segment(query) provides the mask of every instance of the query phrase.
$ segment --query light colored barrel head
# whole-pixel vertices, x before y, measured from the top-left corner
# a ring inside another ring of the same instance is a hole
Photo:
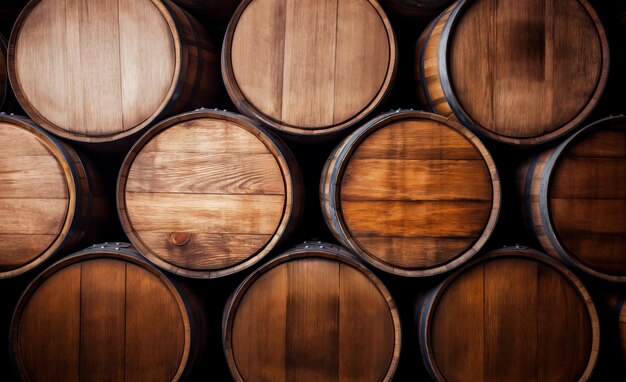
[[[16,25],[15,34],[11,41],[14,45],[14,53],[10,58],[12,82],[21,104],[31,117],[41,125],[58,135],[79,140],[100,140],[112,136],[125,136],[150,123],[162,110],[175,89],[177,74],[180,70],[178,33],[173,20],[160,0],[38,0],[31,3]]]
[[[374,0],[331,0],[309,1],[275,0],[244,1],[232,20],[226,37],[223,55],[223,70],[228,91],[243,112],[251,114],[276,128],[298,134],[322,133],[337,130],[358,120],[379,103],[389,87],[396,65],[395,41],[388,21],[381,8]]]

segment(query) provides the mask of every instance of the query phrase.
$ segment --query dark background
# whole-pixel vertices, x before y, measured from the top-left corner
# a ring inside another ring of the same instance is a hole
[[[525,149],[521,149],[485,141],[496,162],[502,183],[503,205],[495,231],[482,253],[507,245],[518,244],[540,249],[539,245],[528,233],[523,222],[515,187],[515,170],[519,163],[547,146]],[[605,26],[610,46],[610,73],[607,87],[599,104],[582,126],[606,116],[626,113],[626,98],[623,94],[626,82],[626,1],[590,0]],[[342,137],[338,137],[329,142],[306,144],[287,141],[302,169],[307,192],[303,222],[297,232],[284,244],[272,252],[261,264],[290,246],[306,240],[319,240],[337,243],[323,222],[318,197],[319,180],[322,168],[331,150],[338,144]],[[440,281],[446,275],[421,279],[405,278],[374,270],[387,286],[395,299],[400,313],[403,332],[401,357],[394,381],[430,380],[422,365],[420,352],[414,328],[414,307],[419,292]],[[203,281],[175,278],[187,283],[208,301],[211,336],[209,348],[192,376],[192,380],[231,381],[221,346],[221,315],[227,296],[257,267],[220,279]],[[391,96],[372,116],[391,109],[404,108],[422,109],[416,93],[417,86],[413,77],[415,42],[431,18],[419,20],[404,18],[388,11],[399,47],[399,71]],[[617,317],[605,301],[607,295],[613,293],[626,293],[626,287],[580,276],[596,302],[601,323],[601,345],[599,359],[592,381],[626,381],[626,365],[621,363],[616,333]],[[8,339],[12,314],[19,297],[30,281],[51,262],[13,279],[0,280],[0,381],[18,380],[12,365]],[[112,201],[119,168],[129,146],[103,152],[95,147],[71,143],[75,148],[93,159],[105,178]],[[21,0],[0,0],[0,32],[8,38],[14,21],[25,1]],[[209,33],[217,49],[221,49],[226,24],[210,21],[199,13],[190,12],[200,20]],[[117,219],[117,214],[113,210],[110,224],[102,227],[101,241],[128,241]],[[232,111],[236,110],[223,88],[217,105],[205,105]],[[2,110],[22,114],[20,108]],[[70,253],[60,253],[56,259]]]

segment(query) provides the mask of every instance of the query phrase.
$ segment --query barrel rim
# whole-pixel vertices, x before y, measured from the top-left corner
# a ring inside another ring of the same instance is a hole
[[[618,116],[610,116],[596,121],[582,128],[574,134],[557,146],[550,155],[547,161],[541,178],[539,196],[539,207],[542,212],[541,217],[541,222],[549,241],[552,245],[558,257],[568,265],[574,268],[600,279],[612,282],[626,282],[626,273],[622,274],[613,274],[599,271],[568,249],[555,226],[552,218],[551,193],[554,177],[553,178],[554,171],[559,165],[563,159],[563,156],[572,145],[577,143],[584,138],[587,134],[617,122],[626,123],[626,116],[620,115]],[[621,129],[626,131],[626,128]]]
[[[54,263],[32,280],[21,295],[11,319],[10,348],[14,365],[20,378],[25,381],[32,381],[29,376],[22,362],[19,341],[19,335],[21,320],[26,307],[30,299],[42,284],[59,271],[75,264],[96,259],[113,259],[123,261],[140,267],[154,275],[162,282],[172,295],[178,306],[183,324],[184,338],[183,352],[179,361],[179,366],[171,381],[177,381],[181,379],[190,361],[192,336],[191,335],[192,328],[190,319],[192,312],[183,294],[171,279],[157,268],[145,260],[126,243],[113,243],[95,244],[85,249],[68,256]]]
[[[351,134],[336,147],[338,152],[330,157],[323,172],[323,179],[320,186],[322,209],[326,222],[334,236],[344,245],[359,255],[361,259],[375,267],[392,274],[409,277],[422,277],[435,275],[447,272],[464,263],[476,254],[484,245],[494,231],[501,207],[501,186],[496,164],[486,146],[468,129],[453,120],[436,114],[420,111],[398,109],[381,115],[361,127]],[[491,211],[480,235],[460,253],[446,261],[431,267],[421,268],[405,268],[382,261],[374,256],[354,238],[344,219],[341,209],[341,179],[353,154],[364,140],[375,131],[399,120],[416,119],[431,120],[444,124],[467,139],[481,155],[490,175],[492,191]]]
[[[438,44],[438,55],[440,83],[446,100],[449,104],[452,111],[461,123],[480,135],[505,144],[525,146],[542,144],[556,139],[576,129],[588,117],[599,102],[608,82],[610,57],[608,41],[604,27],[597,13],[587,0],[576,0],[587,13],[595,28],[601,47],[601,70],[596,82],[595,90],[581,109],[568,122],[546,134],[540,134],[529,137],[516,137],[496,133],[475,122],[464,108],[456,95],[451,79],[448,64],[448,55],[450,42],[460,17],[476,0],[460,0],[454,7],[449,17],[446,21]]]
[[[90,135],[72,132],[53,123],[40,113],[31,103],[26,96],[21,84],[18,71],[16,69],[16,47],[24,24],[35,7],[45,0],[32,0],[27,3],[15,22],[9,39],[7,63],[9,79],[16,99],[27,114],[37,123],[45,129],[57,136],[74,141],[88,143],[99,143],[115,141],[131,136],[141,131],[161,116],[168,106],[172,97],[179,89],[184,80],[181,76],[183,70],[182,61],[186,58],[183,54],[183,44],[181,40],[182,30],[169,7],[179,7],[168,0],[142,0],[151,2],[158,10],[168,26],[173,40],[175,60],[174,70],[170,85],[162,101],[152,114],[143,121],[135,126],[124,131],[99,135]]]
[[[221,69],[223,81],[229,97],[241,113],[258,120],[264,124],[281,133],[290,136],[331,136],[351,127],[364,119],[390,95],[397,74],[398,64],[398,54],[397,41],[390,22],[385,12],[378,2],[374,0],[365,0],[372,6],[379,16],[387,34],[389,45],[388,67],[385,78],[375,96],[359,111],[342,122],[319,128],[307,128],[288,124],[274,119],[261,111],[246,98],[236,80],[233,68],[231,52],[234,34],[240,19],[247,7],[254,0],[243,0],[239,5],[231,18],[226,31],[222,46],[221,61]]]
[[[137,250],[151,262],[161,268],[173,273],[187,277],[203,279],[217,278],[235,273],[254,265],[262,259],[282,241],[289,226],[297,217],[297,213],[294,209],[298,193],[296,189],[299,180],[291,178],[297,175],[288,163],[292,154],[284,144],[261,126],[250,118],[223,110],[211,109],[197,109],[197,110],[177,115],[162,121],[145,132],[134,144],[124,159],[117,179],[116,192],[117,212],[124,231]],[[166,261],[155,254],[142,240],[140,235],[136,234],[129,216],[125,200],[125,192],[128,176],[135,159],[144,146],[160,133],[180,123],[196,119],[215,119],[228,121],[256,136],[273,155],[282,173],[285,192],[283,209],[280,221],[270,239],[254,253],[244,260],[226,267],[203,270],[198,270],[182,267]]]
[[[600,340],[600,327],[597,312],[591,296],[580,279],[569,269],[547,255],[534,249],[518,246],[506,246],[500,249],[494,250],[462,266],[444,280],[426,295],[430,309],[426,309],[426,304],[420,307],[418,317],[416,317],[420,346],[424,355],[423,360],[430,375],[439,382],[446,380],[438,366],[433,352],[431,327],[434,315],[441,298],[450,284],[456,280],[460,275],[469,270],[484,263],[501,259],[516,258],[537,262],[553,269],[564,277],[577,292],[582,304],[586,305],[591,328],[591,342],[589,352],[589,359],[586,367],[580,377],[580,381],[587,381],[591,376],[595,368],[599,352]]]
[[[76,155],[74,159],[67,150],[73,150],[52,136],[47,132],[25,117],[11,116],[2,113],[0,116],[0,123],[5,123],[26,131],[31,134],[42,143],[57,162],[62,169],[68,190],[68,204],[63,224],[55,239],[37,256],[28,262],[15,268],[0,273],[0,279],[11,278],[22,274],[38,266],[46,261],[50,258],[69,241],[70,237],[69,233],[76,228],[79,223],[80,219],[77,213],[82,208],[83,190],[79,186],[80,178],[79,169],[74,165],[76,160],[80,160]]]
[[[369,269],[358,261],[358,259],[347,250],[339,246],[323,242],[309,243],[305,242],[284,252],[258,268],[245,279],[233,292],[224,308],[222,327],[222,343],[228,366],[232,376],[237,382],[246,382],[239,372],[233,352],[232,335],[233,325],[238,306],[246,293],[262,275],[287,262],[305,259],[320,258],[339,262],[349,266],[360,272],[374,285],[388,305],[394,332],[394,347],[387,372],[381,382],[390,382],[395,374],[399,360],[402,342],[400,317],[393,297],[381,280]]]

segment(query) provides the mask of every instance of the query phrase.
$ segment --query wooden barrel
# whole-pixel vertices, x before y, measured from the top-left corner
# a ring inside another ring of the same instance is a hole
[[[182,7],[205,17],[212,21],[220,23],[224,23],[228,22],[239,4],[240,4],[241,0],[172,0]]]
[[[501,202],[499,177],[493,160],[486,148],[470,131],[455,122],[434,114],[399,109],[383,115],[371,121],[346,138],[330,156],[322,172],[320,195],[325,221],[337,240],[358,254],[369,263],[385,271],[405,276],[427,276],[445,272],[465,262],[481,248],[492,233],[498,217]]]
[[[0,212],[0,279],[19,275],[37,266],[58,252],[65,251],[94,238],[103,223],[109,215],[109,206],[100,177],[90,164],[70,147],[50,135],[26,118],[10,116],[3,113],[0,117]]]
[[[286,134],[299,137],[309,137],[336,133],[359,122],[378,105],[389,91],[396,71],[397,62],[396,41],[389,21],[378,3],[373,0],[330,1],[244,0],[235,13],[226,32],[222,54],[222,73],[228,93],[239,110]]]
[[[168,0],[87,0],[68,2],[61,0],[34,0],[29,3],[16,22],[9,44],[9,75],[17,98],[28,115],[46,129],[64,138],[87,142],[100,142],[117,140],[137,132],[159,119],[195,107],[208,105],[213,101],[219,81],[218,58],[206,34],[197,21]]]
[[[508,247],[491,253],[461,268],[424,296],[419,307],[419,340],[426,367],[436,381],[505,381],[509,382],[552,381],[587,381],[594,369],[599,349],[599,326],[597,314],[591,298],[579,279],[566,268],[541,253],[526,248]]]
[[[539,144],[559,137],[575,128],[588,116],[599,100],[607,81],[609,62],[608,45],[604,29],[596,13],[587,0],[556,0],[546,3],[542,0],[460,0],[438,17],[423,33],[417,47],[416,72],[419,84],[418,88],[423,104],[436,113],[455,118],[475,132],[500,142],[522,145]]]
[[[394,13],[401,16],[411,18],[425,18],[430,17],[438,13],[455,0],[380,0],[384,7]]]
[[[20,299],[13,318],[11,334],[11,348],[15,366],[23,381],[41,382],[102,380],[100,381],[177,381],[190,369],[202,348],[205,331],[201,310],[190,293],[183,290],[180,285],[143,260],[127,243],[112,243],[93,246],[57,262],[36,278],[28,287]]]
[[[171,118],[150,129],[133,147],[123,163],[119,178],[117,199],[120,218],[126,234],[141,253],[158,266],[180,275],[199,278],[213,278],[237,272],[259,261],[291,232],[298,222],[302,209],[302,182],[299,169],[289,149],[255,122],[238,114],[213,110],[203,109]]]
[[[528,227],[548,253],[571,267],[609,281],[626,282],[626,258],[623,253],[626,242],[626,116],[606,118],[590,125],[556,147],[551,148],[532,158],[519,169],[518,187],[523,197],[525,219]]]
[[[325,243],[315,242],[297,246],[256,270],[235,291],[225,308],[223,324],[223,344],[231,374],[236,381],[353,381],[368,382],[391,381],[396,368],[400,351],[401,335],[399,316],[391,296],[379,279],[345,250]]]

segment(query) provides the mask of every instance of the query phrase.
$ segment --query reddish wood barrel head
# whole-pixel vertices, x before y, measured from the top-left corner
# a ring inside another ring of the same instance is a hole
[[[542,0],[460,0],[440,16],[424,33],[418,46],[417,74],[423,99],[433,111],[446,116],[453,116],[476,132],[499,141],[512,144],[538,144],[557,138],[579,125],[591,112],[599,100],[607,82],[609,59],[608,43],[601,21],[587,0],[557,0],[546,3]]]
[[[308,243],[290,250],[260,268],[247,278],[235,292],[225,309],[225,319],[223,324],[224,346],[231,373],[236,381],[362,381],[390,381],[395,371],[400,351],[400,324],[395,305],[388,291],[372,272],[360,264],[343,249],[323,243]]]
[[[571,266],[598,277],[611,281],[626,282],[626,257],[623,250],[626,245],[626,116],[606,118],[588,126],[557,147],[549,149],[531,161],[525,180],[525,194],[526,212],[530,219],[529,223],[546,251]]]
[[[235,13],[228,27],[222,52],[222,73],[229,95],[242,113],[255,117],[271,127],[290,134],[309,136],[337,132],[358,122],[376,107],[388,92],[396,70],[396,43],[390,23],[378,3],[372,0],[330,0],[308,1],[268,0],[244,0]]]
[[[211,102],[217,80],[217,59],[206,34],[193,19],[168,0],[32,0],[18,18],[10,40],[9,75],[17,97],[25,111],[40,125],[55,134],[69,139],[91,142],[113,141],[137,132],[159,118],[180,111],[185,106]]]
[[[118,246],[93,247],[61,260],[46,270],[31,283],[19,301],[12,322],[11,347],[15,364],[22,380],[35,382],[44,381],[98,380],[113,381],[176,381],[182,376],[190,357],[191,342],[201,333],[192,332],[191,312],[177,286],[155,268],[141,259],[137,253],[127,249],[128,245],[118,244]]]
[[[589,379],[597,359],[599,344],[599,323],[594,305],[584,286],[569,270],[543,254],[528,249],[509,247],[489,254],[463,267],[426,295],[422,302],[419,326],[419,339],[427,368],[436,381],[573,381]]]
[[[0,115],[0,212],[0,278],[13,276],[24,272],[36,266],[52,255],[67,239],[73,226],[78,218],[75,213],[81,193],[79,174],[69,153],[64,146],[27,119]]]
[[[386,271],[406,276],[424,276],[441,273],[461,264],[476,253],[491,235],[500,210],[500,186],[496,167],[487,149],[469,130],[446,118],[429,113],[409,111],[395,111],[376,118],[345,139],[329,158],[323,171],[321,186],[321,204],[328,226],[339,241],[356,252],[373,265]]]
[[[212,278],[232,273],[254,264],[269,252],[294,227],[300,212],[300,178],[297,166],[288,148],[248,118],[235,114],[207,109],[177,116],[161,123],[150,130],[136,143],[123,164],[118,183],[118,209],[124,229],[135,246],[147,257],[159,266],[181,275],[202,278]]]

